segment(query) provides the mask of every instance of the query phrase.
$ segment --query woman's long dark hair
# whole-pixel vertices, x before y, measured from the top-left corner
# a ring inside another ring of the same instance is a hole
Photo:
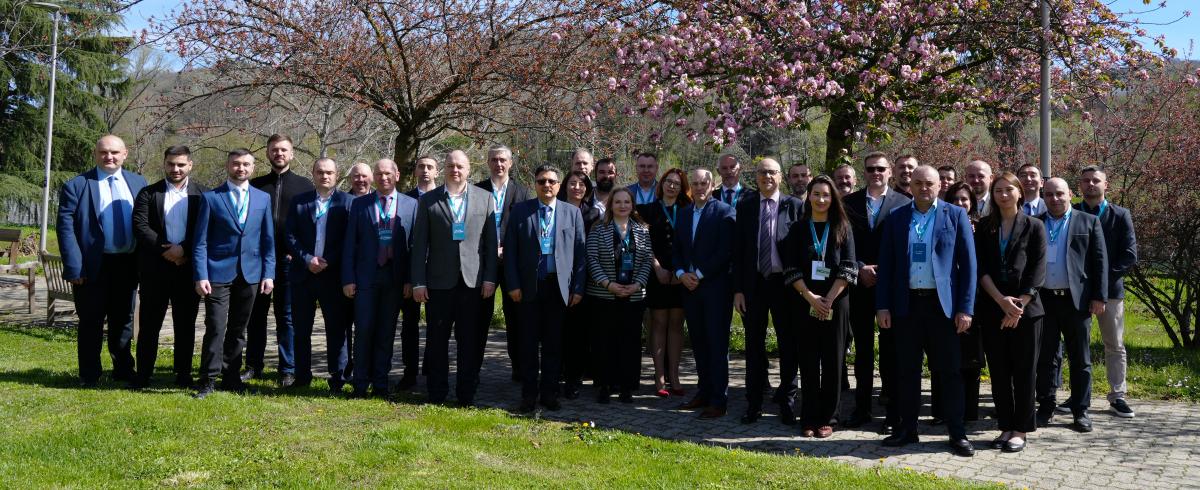
[[[973,219],[977,218],[978,210],[978,198],[968,183],[959,181],[952,184],[946,191],[944,200],[948,202],[955,198],[952,196],[954,196],[964,189],[968,192],[970,204],[967,210],[968,216]]]
[[[1000,229],[1002,220],[1002,216],[994,196],[994,189],[996,185],[1002,182],[1006,182],[1017,188],[1017,203],[1023,202],[1024,192],[1018,178],[1011,172],[1007,171],[995,178],[988,189],[990,197],[988,201],[988,206],[989,214],[981,220],[981,224],[987,229]]]
[[[807,199],[812,200],[812,189],[817,185],[827,185],[832,197],[826,225],[832,227],[832,234],[839,245],[849,239],[850,230],[849,224],[842,201],[842,197],[832,179],[826,175],[819,175],[811,180],[807,187]],[[804,216],[806,221],[811,218],[812,208],[811,202],[806,203]]]

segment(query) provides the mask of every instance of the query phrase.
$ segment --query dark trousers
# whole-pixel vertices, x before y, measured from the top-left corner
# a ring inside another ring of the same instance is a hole
[[[458,284],[450,289],[429,289],[429,301],[426,306],[427,323],[425,367],[427,371],[427,388],[430,401],[436,403],[445,401],[449,388],[449,338],[453,330],[456,343],[456,393],[459,403],[467,404],[473,403],[482,359],[478,346],[482,330],[478,323],[478,313],[481,303],[494,300],[490,298],[481,299],[480,287],[470,288],[460,278]]]
[[[910,295],[909,315],[905,317],[893,316],[894,339],[897,356],[896,364],[899,425],[899,429],[913,434],[917,434],[917,420],[921,403],[921,381],[923,353],[928,352],[930,372],[937,373],[939,379],[938,385],[943,395],[940,401],[942,414],[949,434],[952,439],[966,438],[963,422],[963,398],[960,368],[961,362],[960,342],[952,319],[945,317],[937,295],[924,296]]]
[[[513,373],[521,374],[520,357],[520,335],[521,325],[519,317],[520,309],[517,305],[508,295],[506,289],[498,287],[497,295],[501,296],[501,301],[506,337],[506,347]],[[479,338],[478,355],[482,358],[488,338],[487,334],[494,316],[495,304],[495,298],[488,298],[480,303],[478,324],[482,332]],[[503,272],[501,271],[497,280],[499,284],[504,284]]]
[[[731,299],[732,291],[725,279],[707,278],[702,280],[695,291],[684,291],[684,311],[698,375],[698,397],[712,407],[725,408],[728,402],[729,340],[732,315]]]
[[[849,312],[849,321],[855,348],[854,372],[855,380],[855,413],[865,415],[872,414],[872,400],[874,381],[876,338],[875,288],[852,287],[849,300],[852,307]],[[879,370],[881,381],[881,393],[887,400],[885,407],[887,423],[896,425],[900,416],[897,407],[898,397],[895,391],[896,383],[895,371],[896,353],[892,329],[881,329],[878,336]]]
[[[622,392],[635,392],[639,386],[642,360],[641,347],[642,318],[646,307],[644,301],[637,301],[595,298],[587,298],[596,313],[588,319],[594,379],[594,385],[599,388]],[[565,327],[568,331],[578,328],[575,324],[567,323]]]
[[[968,331],[958,335],[960,343],[960,372],[963,385],[964,401],[964,420],[979,420],[979,395],[981,370],[984,364],[981,327],[973,324]],[[931,412],[934,417],[941,418],[941,401],[940,377],[931,373]]]
[[[384,393],[388,388],[388,378],[391,368],[396,330],[403,290],[401,285],[396,283],[393,266],[390,264],[377,268],[375,277],[369,287],[356,291],[355,300],[355,315],[357,327],[355,331],[355,361],[353,383],[355,390],[362,392],[370,386],[378,393]]]
[[[278,368],[280,373],[295,373],[294,346],[294,332],[292,318],[289,273],[290,275],[290,262],[284,257],[277,257],[276,274],[272,294],[262,295],[256,299],[248,330],[248,342],[246,352],[246,366],[257,370],[261,373],[264,367],[265,353],[267,338],[267,311],[273,306],[276,323],[276,330],[279,360]]]
[[[794,289],[784,284],[781,274],[773,274],[768,277],[756,276],[753,293],[746,295],[746,312],[744,317],[746,360],[746,394],[749,411],[760,411],[763,403],[763,392],[768,382],[768,372],[769,362],[766,350],[767,325],[772,319],[776,334],[780,361],[780,383],[774,398],[790,409],[794,406],[797,383],[798,362],[797,355],[797,337],[798,327],[793,314],[797,301],[802,301]]]
[[[327,362],[331,385],[341,386],[346,382],[344,376],[349,358],[349,327],[346,323],[346,310],[353,309],[353,304],[343,293],[337,271],[326,270],[316,276],[304,271],[303,278],[297,277],[290,289],[295,335],[294,339],[296,374],[297,382],[303,384],[312,382],[312,334],[318,302],[324,319],[327,350]]]
[[[799,338],[795,343],[799,352],[801,378],[801,424],[806,427],[818,427],[832,424],[839,411],[846,327],[848,320],[847,308],[849,304],[848,297],[844,294],[833,303],[833,318],[827,321],[815,318],[806,312],[798,314]]]
[[[1038,405],[1053,407],[1057,391],[1061,384],[1061,352],[1063,344],[1070,364],[1070,396],[1064,404],[1076,415],[1085,414],[1090,405],[1092,382],[1092,366],[1090,348],[1090,335],[1091,319],[1090,312],[1078,310],[1069,295],[1042,294],[1041,298],[1046,312],[1044,319],[1038,364],[1036,388]]]
[[[243,351],[247,343],[247,328],[259,287],[259,283],[248,283],[239,275],[232,283],[220,284],[212,284],[212,293],[205,297],[206,316],[205,321],[205,332],[202,342],[200,377],[201,384],[213,381],[219,374],[225,383],[235,384],[240,381],[238,371],[241,365]]]
[[[999,430],[1006,431],[1032,432],[1036,430],[1034,401],[1035,397],[1036,371],[1043,318],[1026,319],[1022,318],[1015,329],[1000,329],[1000,317],[983,318],[983,339],[991,380],[992,390]]]
[[[520,333],[521,349],[521,361],[522,399],[528,399],[540,396],[543,400],[556,398],[558,391],[562,361],[563,321],[566,307],[559,289],[557,274],[547,274],[543,280],[538,281],[536,295],[522,296],[522,301],[518,303],[522,325]]]
[[[420,326],[421,304],[412,299],[401,299],[401,358],[405,377],[414,377],[421,373],[420,368],[421,359],[420,354]]]
[[[180,267],[164,261],[152,271],[142,271],[142,278],[139,290],[141,301],[139,317],[140,327],[138,334],[137,365],[139,379],[147,383],[152,376],[157,357],[159,337],[168,306],[172,312],[174,345],[173,370],[176,377],[190,377],[195,343],[196,323],[200,298],[195,291],[192,279],[192,263],[186,263]]]
[[[613,311],[594,308],[596,298],[585,296],[579,304],[567,308],[565,315],[563,337],[563,380],[566,385],[580,386],[585,375],[591,375],[594,380],[597,375],[596,370],[601,366],[593,363],[596,356],[597,347],[590,328],[593,324],[592,315],[598,313],[607,318],[615,318]],[[637,322],[637,337],[635,344],[641,341],[640,317]]]
[[[77,353],[81,382],[92,383],[98,381],[102,371],[101,355],[106,320],[108,325],[107,345],[113,366],[114,379],[132,380],[135,372],[135,363],[131,348],[133,333],[133,312],[137,287],[137,265],[134,254],[104,254],[101,260],[99,277],[87,277],[84,284],[71,286],[79,319],[77,337]]]

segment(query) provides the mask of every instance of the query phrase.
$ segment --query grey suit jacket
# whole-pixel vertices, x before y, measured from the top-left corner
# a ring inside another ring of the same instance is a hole
[[[1069,235],[1059,239],[1068,239],[1066,267],[1072,300],[1078,310],[1082,312],[1088,311],[1090,301],[1106,301],[1109,290],[1107,249],[1105,239],[1099,219],[1092,215],[1082,212],[1072,212],[1066,231]],[[1044,213],[1038,217],[1044,221],[1048,219],[1048,213]],[[1048,249],[1047,254],[1054,253],[1052,249]]]
[[[540,202],[537,198],[514,204],[505,237],[504,277],[507,291],[522,290],[522,301],[534,301],[537,296],[537,275],[539,260],[541,255],[539,214]],[[569,304],[571,294],[584,294],[586,259],[586,237],[582,214],[578,208],[560,200],[555,205],[555,235],[554,258],[559,290],[564,302]]]
[[[441,186],[423,195],[419,200],[413,233],[411,276],[413,286],[434,289],[450,289],[456,286],[460,277],[467,286],[473,288],[481,286],[484,281],[496,284],[499,264],[493,200],[491,193],[468,183],[466,187],[467,208],[466,213],[466,240],[453,241],[452,231],[453,217],[445,187]]]

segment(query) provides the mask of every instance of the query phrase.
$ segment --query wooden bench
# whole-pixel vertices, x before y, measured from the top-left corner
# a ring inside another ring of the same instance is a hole
[[[63,263],[61,257],[43,252],[41,257],[47,288],[47,325],[52,325],[55,316],[60,314],[73,313],[74,298],[71,284],[63,278]],[[56,300],[71,302],[73,309],[57,311],[55,304]]]
[[[28,313],[32,313],[35,294],[35,274],[39,265],[37,261],[18,262],[21,240],[21,231],[17,229],[0,229],[0,257],[8,256],[8,264],[0,264],[0,283],[0,287],[18,286],[27,289],[27,301]]]

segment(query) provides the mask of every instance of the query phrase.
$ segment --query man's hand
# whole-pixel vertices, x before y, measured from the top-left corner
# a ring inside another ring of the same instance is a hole
[[[503,259],[504,250],[503,246],[498,246],[497,250],[498,252],[498,258]]]
[[[266,294],[270,294],[274,288],[273,279],[263,279],[260,284],[260,293],[265,295]]]
[[[690,291],[694,291],[698,286],[700,281],[697,275],[691,272],[687,272],[680,276],[680,280],[685,287]]]
[[[84,277],[80,277],[76,279],[69,279],[67,280],[69,283],[77,286],[82,285],[86,282],[86,278]]]
[[[481,295],[483,299],[492,298],[495,293],[496,289],[496,284],[488,281],[484,281],[481,288]]]
[[[581,301],[582,299],[582,295],[580,294],[572,294],[570,297],[570,301],[568,306],[571,307],[578,305]]]
[[[959,334],[966,332],[970,328],[972,321],[972,317],[964,313],[955,313],[955,320],[956,330]]]
[[[877,281],[876,269],[877,265],[865,265],[859,269],[858,279],[859,285],[866,287],[874,287]]]
[[[351,284],[347,284],[343,286],[343,294],[348,298],[354,298],[356,294],[356,284],[352,283]]]
[[[326,269],[328,265],[326,260],[324,258],[315,256],[307,263],[307,267],[310,272],[316,275]]]
[[[426,303],[429,298],[429,293],[427,287],[414,287],[412,293],[414,301],[420,303]]]
[[[512,300],[517,303],[521,302],[522,294],[520,289],[516,289],[508,292],[509,295]]]
[[[403,299],[412,299],[413,288],[411,283],[405,283],[403,287]]]
[[[890,329],[892,326],[890,311],[888,310],[877,310],[877,320],[878,324],[881,329]]]
[[[1103,314],[1106,310],[1106,306],[1105,302],[1101,301],[1094,300],[1090,302],[1090,313],[1095,316],[1099,316]]]
[[[733,301],[733,305],[735,310],[740,314],[745,314],[746,310],[746,304],[745,297],[743,293],[735,293]]]
[[[205,297],[211,294],[212,290],[210,282],[206,280],[195,281],[195,290],[200,297]]]
[[[183,249],[179,244],[163,244],[162,247],[164,250],[161,256],[166,260],[178,266],[180,266],[186,263],[187,259]]]

